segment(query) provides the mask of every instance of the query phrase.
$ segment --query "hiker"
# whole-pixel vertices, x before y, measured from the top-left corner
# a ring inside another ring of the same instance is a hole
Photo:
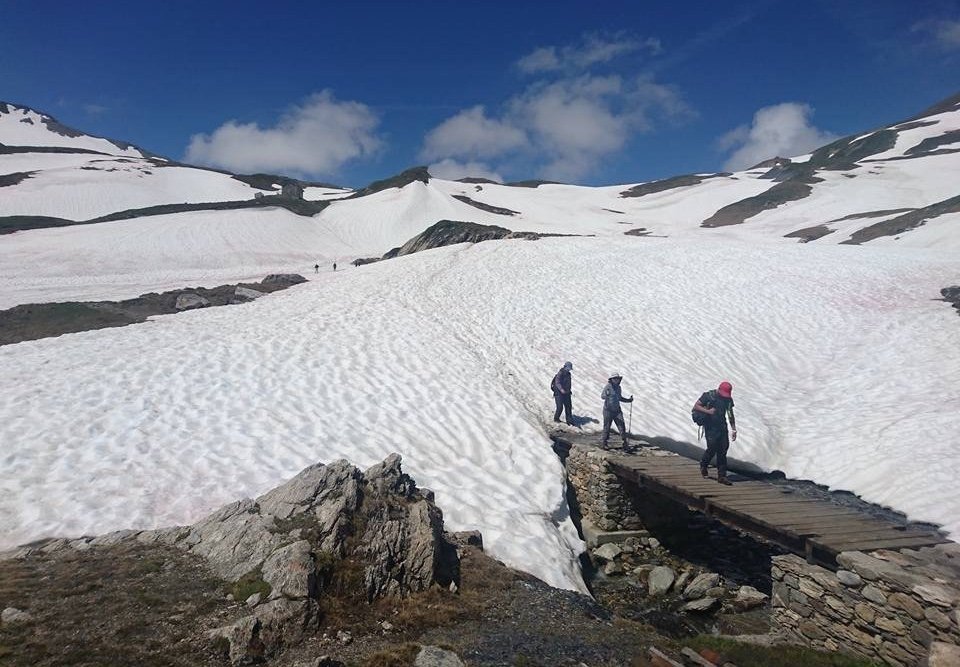
[[[335,273],[337,269],[337,265],[336,262],[333,262],[333,270]]]
[[[319,271],[319,264],[315,264],[315,273],[318,273]]]
[[[571,380],[571,371],[573,367],[571,362],[567,361],[555,375],[551,382],[551,386],[555,400],[556,408],[554,418],[554,422],[560,422],[561,411],[565,411],[565,421],[567,425],[575,425],[572,419]]]
[[[716,390],[711,390],[702,394],[693,407],[693,411],[703,413],[708,416],[703,424],[707,445],[706,450],[700,462],[700,472],[704,478],[708,477],[708,468],[711,460],[715,455],[718,473],[717,482],[726,485],[733,484],[727,477],[727,461],[726,456],[730,440],[736,440],[737,433],[733,409],[732,386],[730,382],[722,381]],[[727,422],[728,418],[731,431],[728,435]]]
[[[620,403],[624,402],[633,403],[633,395],[628,398],[622,398],[620,384],[622,379],[621,375],[614,373],[609,379],[601,394],[604,401],[603,410],[603,431],[601,448],[606,448],[609,438],[611,423],[615,423],[622,438],[622,443],[625,448],[628,444],[627,435]]]

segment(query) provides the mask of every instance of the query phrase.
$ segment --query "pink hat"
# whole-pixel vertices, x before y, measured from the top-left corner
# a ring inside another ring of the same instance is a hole
[[[724,381],[720,383],[717,391],[720,396],[726,398],[730,398],[732,393],[732,385],[729,381]]]

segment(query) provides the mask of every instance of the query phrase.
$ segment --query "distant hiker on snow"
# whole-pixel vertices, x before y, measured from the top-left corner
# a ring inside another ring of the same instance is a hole
[[[319,269],[319,264],[315,264],[315,273],[318,273]]]
[[[736,440],[737,433],[733,409],[732,386],[730,382],[722,381],[716,390],[711,390],[702,394],[693,407],[692,412],[695,423],[703,426],[707,444],[706,450],[700,462],[700,470],[703,477],[708,477],[708,466],[715,455],[718,473],[717,482],[727,485],[732,484],[727,477],[727,461],[726,456],[730,440]],[[728,418],[732,433],[728,434],[727,423]]]
[[[603,409],[603,431],[601,447],[606,449],[608,441],[612,422],[616,423],[624,446],[628,445],[627,435],[620,403],[624,402],[633,403],[633,396],[626,398],[622,398],[620,384],[623,377],[615,372],[609,379],[601,394],[604,402]]]
[[[333,264],[333,271],[335,272],[337,269],[337,265],[335,261]]]
[[[571,385],[572,383],[571,377],[572,363],[567,361],[555,375],[551,382],[551,386],[555,400],[556,408],[554,418],[554,422],[560,422],[561,411],[565,411],[565,423],[573,426],[572,413]]]

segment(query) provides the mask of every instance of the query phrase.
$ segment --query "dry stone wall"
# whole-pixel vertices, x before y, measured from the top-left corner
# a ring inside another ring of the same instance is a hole
[[[643,526],[631,499],[618,478],[610,469],[607,459],[608,452],[585,447],[572,447],[565,462],[569,484],[573,487],[582,519],[588,522],[601,531],[637,530]]]
[[[831,650],[840,650],[898,666],[926,665],[932,646],[960,645],[960,545],[951,543],[917,550],[846,552],[836,558],[841,568],[836,572],[811,564],[792,554],[773,558],[773,618],[775,630],[800,642]]]

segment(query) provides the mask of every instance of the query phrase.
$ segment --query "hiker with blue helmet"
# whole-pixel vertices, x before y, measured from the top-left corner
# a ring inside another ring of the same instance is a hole
[[[614,373],[609,377],[608,382],[601,394],[604,403],[603,408],[603,431],[601,447],[606,449],[610,433],[611,423],[615,423],[622,438],[624,448],[628,445],[627,435],[620,403],[632,403],[634,397],[622,398],[620,383],[623,377],[618,373]]]
[[[554,422],[560,422],[561,411],[564,411],[566,424],[570,425],[574,425],[572,417],[572,401],[571,397],[572,393],[571,388],[572,382],[571,377],[572,363],[568,360],[556,374],[551,382],[551,387],[555,400],[556,408],[554,418]]]
[[[716,390],[711,390],[702,394],[693,407],[693,412],[702,414],[702,418],[696,421],[703,426],[707,444],[706,450],[700,462],[700,471],[703,478],[708,478],[708,466],[715,455],[718,474],[717,481],[725,485],[733,484],[727,477],[727,451],[731,440],[736,440],[737,435],[736,424],[733,410],[734,404],[732,397],[732,383],[723,380]],[[730,427],[729,434],[727,427],[728,419]]]

